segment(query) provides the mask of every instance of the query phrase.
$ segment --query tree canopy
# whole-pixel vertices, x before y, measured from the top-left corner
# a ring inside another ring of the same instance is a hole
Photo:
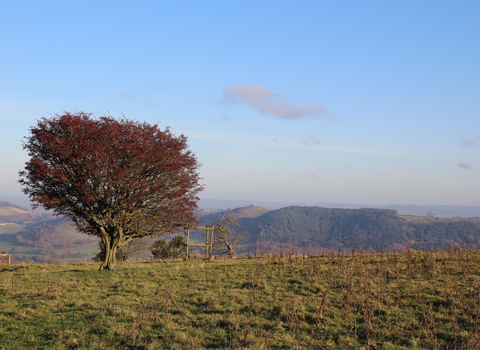
[[[188,148],[187,139],[184,135],[176,136],[167,128],[161,131],[158,126],[125,119],[116,119],[108,115],[96,119],[90,114],[80,112],[73,114],[69,113],[41,119],[38,124],[30,129],[31,134],[23,144],[30,158],[20,175],[24,193],[30,196],[34,207],[41,206],[57,214],[69,217],[81,232],[100,237],[106,248],[104,260],[100,269],[112,269],[115,265],[115,256],[117,248],[133,239],[146,236],[158,236],[176,231],[180,226],[193,225],[197,222],[194,212],[197,207],[198,193],[204,187],[199,184],[198,163],[196,157]]]

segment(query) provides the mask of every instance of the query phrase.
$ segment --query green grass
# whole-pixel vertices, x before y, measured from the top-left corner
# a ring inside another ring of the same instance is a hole
[[[173,261],[125,263],[113,271],[97,271],[98,264],[24,265],[0,266],[0,349],[473,349],[480,348],[480,251],[453,250],[439,253],[408,252],[400,254],[365,254],[292,257],[262,257],[254,259],[231,259],[208,261]]]

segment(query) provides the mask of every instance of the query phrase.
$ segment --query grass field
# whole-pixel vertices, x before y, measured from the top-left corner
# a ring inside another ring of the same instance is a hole
[[[282,257],[274,256],[245,259],[231,259],[208,261],[170,261],[125,263],[113,271],[99,271],[96,264],[26,265],[0,266],[0,349],[370,349],[480,349],[480,252],[459,249],[435,253],[412,252],[370,255],[359,252],[349,255],[329,254],[321,256]]]

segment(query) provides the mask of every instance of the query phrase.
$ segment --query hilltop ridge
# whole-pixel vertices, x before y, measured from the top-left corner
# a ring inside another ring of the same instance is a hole
[[[196,213],[203,218],[205,223],[210,223],[219,219],[227,215],[231,215],[237,219],[242,218],[255,218],[260,216],[272,210],[261,206],[256,206],[252,204],[246,206],[232,209],[218,210],[207,212],[200,210]]]
[[[435,217],[445,218],[462,217],[466,218],[471,217],[480,217],[480,206],[456,205],[440,205],[390,204],[386,205],[380,204],[362,203],[364,204],[351,203],[310,202],[264,201],[258,200],[254,201],[250,200],[226,200],[202,198],[199,202],[199,207],[207,212],[222,210],[229,208],[237,208],[251,205],[260,206],[274,210],[292,206],[307,206],[328,208],[337,209],[356,209],[367,208],[390,209],[397,210],[400,215],[426,216],[428,212],[432,212]]]

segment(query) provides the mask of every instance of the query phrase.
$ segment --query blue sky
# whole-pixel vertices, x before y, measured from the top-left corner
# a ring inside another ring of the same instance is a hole
[[[0,194],[19,194],[18,174],[28,157],[20,142],[38,119],[64,111],[82,111],[147,121],[186,135],[192,150],[202,164],[201,175],[206,188],[201,197],[206,198],[268,201],[391,204],[480,205],[480,1],[280,1],[16,1],[0,0],[0,149],[1,155]]]

